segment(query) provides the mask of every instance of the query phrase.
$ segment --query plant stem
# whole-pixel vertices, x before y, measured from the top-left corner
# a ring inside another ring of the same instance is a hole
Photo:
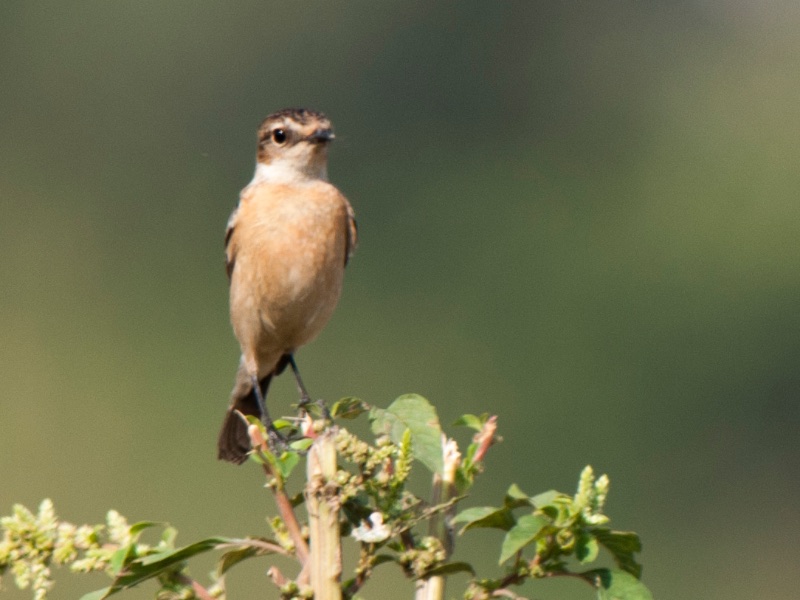
[[[418,580],[416,584],[415,600],[442,600],[444,596],[445,580],[443,576],[434,576]],[[443,516],[440,511],[430,516],[429,527],[429,535],[435,537],[445,543],[446,535],[443,525]],[[437,472],[433,478],[431,506],[436,506],[443,502],[443,481],[441,476]]]
[[[309,550],[302,533],[290,500],[282,486],[275,486],[273,491],[278,511],[283,522],[295,546],[295,552],[300,563],[304,566],[308,562]],[[268,479],[273,477],[270,467],[265,463],[263,467]]]
[[[178,574],[177,579],[183,584],[191,586],[194,593],[199,600],[214,600],[214,599],[207,589],[197,582],[191,578],[182,574]]]
[[[335,481],[337,470],[336,448],[335,443],[336,427],[329,427],[316,438],[308,453],[307,468],[306,504],[309,519],[311,583],[314,594],[314,600],[341,600],[342,596],[340,581],[342,569],[339,515],[340,503],[338,486]]]
[[[455,474],[461,458],[455,443],[442,437],[443,470],[441,474],[435,473],[433,479],[431,507],[450,501],[454,496]],[[452,552],[452,537],[447,521],[452,515],[452,508],[444,512],[438,512],[431,516],[429,524],[429,535],[435,537],[440,540],[448,557]],[[416,587],[415,600],[443,600],[445,587],[445,576],[438,575],[419,580]]]

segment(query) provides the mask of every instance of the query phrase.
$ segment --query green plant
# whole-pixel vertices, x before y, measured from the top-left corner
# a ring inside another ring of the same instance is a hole
[[[372,408],[354,397],[341,400],[331,407],[331,421],[306,415],[298,427],[286,421],[277,423],[292,441],[279,455],[268,450],[262,425],[253,418],[249,424],[254,460],[262,466],[280,514],[270,520],[273,538],[209,538],[178,548],[175,529],[152,522],[129,524],[122,516],[110,510],[105,524],[76,526],[57,518],[50,500],[42,501],[37,515],[19,505],[1,521],[0,574],[10,570],[19,588],[32,587],[35,600],[44,600],[52,585],[50,568],[63,565],[75,572],[105,571],[111,578],[110,586],[83,596],[82,600],[100,600],[149,580],[158,583],[158,600],[226,598],[225,577],[230,569],[242,561],[275,554],[296,558],[299,570],[291,578],[273,566],[267,573],[283,599],[334,600],[356,598],[378,566],[395,563],[414,583],[416,600],[442,600],[447,575],[466,572],[471,576],[463,597],[474,600],[501,597],[520,598],[511,588],[529,580],[560,576],[576,577],[596,588],[599,599],[644,600],[652,597],[640,580],[641,568],[634,558],[641,546],[637,534],[611,530],[603,510],[610,482],[605,475],[596,478],[590,466],[583,470],[575,495],[550,491],[530,497],[512,484],[499,507],[470,507],[456,513],[483,467],[483,459],[495,439],[495,417],[466,415],[456,423],[476,430],[473,440],[463,452],[443,434],[434,407],[418,395],[403,395],[385,409]],[[477,575],[483,566],[451,561],[457,524],[459,537],[476,528],[492,528],[504,532],[498,559],[505,570],[500,578],[482,578]],[[209,550],[222,553],[212,583],[203,585],[189,576],[186,561]],[[417,463],[433,472],[433,498],[427,503],[409,489],[409,476]],[[375,437],[371,443],[360,439],[338,423],[367,414]],[[357,546],[358,560],[353,572],[342,576],[341,551],[344,540]],[[288,478],[305,458],[306,476],[303,492],[290,497]],[[617,564],[614,568],[589,568],[603,547]],[[156,545],[139,541],[145,529],[164,527]],[[303,504],[308,522],[302,525],[297,515]]]

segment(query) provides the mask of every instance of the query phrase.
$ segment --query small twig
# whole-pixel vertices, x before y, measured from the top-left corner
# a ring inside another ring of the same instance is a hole
[[[516,572],[512,572],[505,577],[501,580],[499,589],[503,589],[507,586],[511,584],[519,584],[523,582],[525,578]],[[517,562],[521,557],[521,550],[517,554]]]
[[[491,445],[495,443],[496,439],[495,435],[497,428],[497,416],[491,416],[484,424],[482,428],[473,438],[473,442],[478,443],[478,448],[473,457],[473,462],[477,464],[482,461]]]
[[[279,588],[285,586],[288,581],[286,578],[276,566],[273,566],[268,569],[267,574],[272,580],[275,585]]]
[[[513,600],[528,600],[527,598],[520,596],[505,588],[501,588],[493,591],[491,595],[494,597],[505,597],[510,598]]]
[[[191,586],[195,594],[199,600],[215,600],[208,590],[196,581],[189,577],[183,574],[178,574],[177,578],[182,584]]]
[[[343,595],[347,598],[351,598],[363,587],[372,571],[373,563],[372,557],[375,551],[375,545],[370,543],[362,543],[360,545],[360,553],[359,566],[356,575],[348,587],[344,591]]]
[[[361,588],[365,584],[365,579],[363,575],[357,575],[352,581],[343,591],[343,596],[346,598],[352,598]]]
[[[273,491],[279,513],[295,546],[295,552],[300,563],[304,568],[308,560],[309,549],[303,536],[291,502],[283,487],[282,480],[273,473],[269,462],[263,454],[270,451],[266,441],[261,433],[261,429],[254,425],[249,425],[248,431],[254,451],[262,455],[262,467],[268,479],[277,479],[279,485],[269,486]]]
[[[306,565],[309,555],[309,548],[303,536],[292,505],[288,496],[283,488],[274,487],[273,492],[279,513],[295,546],[296,555],[302,566]],[[263,467],[268,478],[272,478],[273,476],[268,464],[264,464]]]
[[[221,544],[215,547],[219,549],[240,548],[243,546],[248,546],[284,555],[288,557],[291,553],[281,546],[277,544],[257,539],[244,538],[236,542]]]

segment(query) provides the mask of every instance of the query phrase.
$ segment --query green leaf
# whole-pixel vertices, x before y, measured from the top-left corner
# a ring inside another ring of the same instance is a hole
[[[398,562],[398,558],[395,556],[387,554],[379,554],[375,556],[373,563],[373,567],[384,563],[391,562]]]
[[[285,419],[275,419],[273,422],[273,426],[279,431],[283,429],[292,429],[296,426],[294,423]]]
[[[503,563],[523,548],[534,541],[538,535],[550,522],[547,518],[541,515],[524,515],[517,520],[516,525],[508,531],[502,544],[499,564]]]
[[[141,533],[146,529],[165,524],[160,522],[146,521],[141,521],[143,522],[138,522],[130,526],[129,531],[130,535],[136,540]]]
[[[461,512],[452,519],[452,523],[467,523],[458,534],[462,534],[468,530],[474,528],[493,528],[508,531],[515,525],[516,521],[508,507],[497,508],[493,507],[472,507]]]
[[[605,528],[599,528],[594,530],[594,535],[598,542],[608,550],[614,557],[619,567],[637,578],[641,577],[642,567],[635,559],[634,555],[642,549],[640,538],[636,533],[632,532],[613,531]]]
[[[510,508],[515,508],[523,506],[534,506],[531,499],[515,484],[512,484],[506,493],[506,496],[504,500],[505,505]]]
[[[102,600],[106,598],[113,593],[111,587],[109,587],[86,594],[79,599],[81,600]]]
[[[135,543],[132,543],[120,548],[113,553],[110,560],[110,564],[111,572],[116,575],[132,560],[136,557],[135,548]]]
[[[483,427],[485,420],[475,415],[471,414],[465,414],[458,418],[453,424],[455,426],[465,426],[469,428],[473,429],[477,431],[481,431]]]
[[[541,509],[547,506],[554,506],[557,499],[570,498],[566,495],[555,490],[549,490],[549,491],[538,494],[530,499],[535,507]]]
[[[299,461],[298,452],[286,451],[279,456],[267,449],[259,449],[250,455],[251,458],[260,464],[268,464],[272,475],[276,480],[279,487],[282,488],[287,478]]]
[[[155,566],[162,569],[183,561],[196,555],[201,554],[214,549],[220,545],[225,544],[234,544],[241,541],[236,539],[217,537],[213,537],[202,540],[181,548],[152,554],[135,561],[134,566],[151,567]]]
[[[174,548],[175,544],[174,543],[178,533],[176,528],[170,526],[166,527],[162,533],[161,539],[164,545],[169,548]]]
[[[220,577],[226,573],[231,568],[240,562],[249,558],[256,556],[259,553],[255,547],[250,546],[236,549],[222,555],[217,565],[217,576]]]
[[[651,592],[636,577],[625,571],[614,569],[598,569],[579,574],[597,589],[598,595],[598,600],[654,600]]]
[[[597,558],[599,551],[599,545],[595,537],[590,534],[584,533],[579,536],[576,547],[575,554],[577,559],[583,564],[593,562]]]
[[[412,446],[414,457],[418,459],[434,473],[441,473],[443,466],[441,437],[442,433],[438,418],[434,408],[425,398],[416,394],[409,394],[398,397],[386,410],[374,408],[371,413],[372,428],[375,435],[388,435],[394,443],[400,445],[405,431],[409,430],[412,437]]]
[[[301,452],[308,450],[314,441],[312,438],[301,438],[290,443],[289,446],[291,449],[296,451]]]
[[[299,462],[300,458],[297,452],[286,451],[281,454],[281,456],[277,458],[276,463],[284,480],[287,480],[293,470]]]
[[[355,397],[345,397],[334,403],[330,411],[332,418],[354,419],[370,409],[368,405],[360,399]]]
[[[104,598],[123,589],[132,587],[146,580],[156,577],[166,570],[173,567],[194,556],[216,548],[222,544],[240,543],[240,540],[225,538],[208,538],[179,549],[155,553],[135,560],[125,567],[115,579],[112,586],[108,589],[105,596],[98,596]]]
[[[470,449],[468,448],[467,454],[462,461],[461,465],[456,469],[456,488],[459,493],[464,493],[472,486],[475,476],[475,471],[474,466],[471,462]]]
[[[471,565],[465,562],[455,562],[453,563],[449,563],[443,564],[428,570],[422,578],[426,578],[436,576],[443,576],[466,572],[474,576],[475,572]]]
[[[256,544],[252,542],[265,542],[273,545],[277,547],[278,543],[273,540],[265,538],[249,538],[242,540],[238,540],[241,546],[226,553],[221,557],[217,564],[217,577],[221,577],[231,568],[242,561],[255,556],[261,556],[278,553],[277,551],[266,548],[261,544]]]

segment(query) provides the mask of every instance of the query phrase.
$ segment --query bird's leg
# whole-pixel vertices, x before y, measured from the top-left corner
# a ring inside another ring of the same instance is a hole
[[[297,385],[300,396],[300,401],[299,406],[304,409],[311,401],[310,397],[304,385],[294,358],[293,354],[287,354],[288,360],[296,380]]]
[[[294,359],[293,354],[288,354],[288,360],[295,377],[300,395],[299,407],[304,410],[311,402],[310,396],[302,381],[298,368]],[[325,419],[330,421],[331,417],[329,411],[321,399],[317,403]]]
[[[252,380],[253,390],[261,416],[262,423],[268,428],[272,426],[272,421],[268,413],[266,405],[257,375],[252,375]]]
[[[285,441],[274,426],[273,421],[269,415],[264,397],[257,375],[252,375],[253,386],[253,390],[261,415],[261,420],[267,432],[269,446],[272,451],[278,451],[285,445]]]

